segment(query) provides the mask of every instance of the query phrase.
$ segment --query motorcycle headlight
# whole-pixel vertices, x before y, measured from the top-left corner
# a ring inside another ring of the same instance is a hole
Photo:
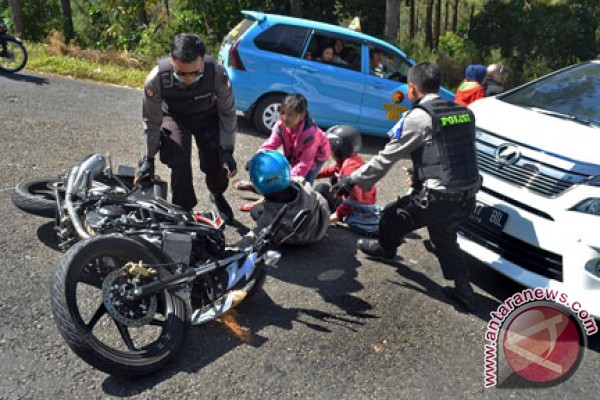
[[[572,208],[573,211],[583,212],[583,213],[600,216],[600,198],[588,198],[579,203]]]

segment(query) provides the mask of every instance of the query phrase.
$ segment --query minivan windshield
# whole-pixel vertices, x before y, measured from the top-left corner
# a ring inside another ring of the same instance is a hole
[[[529,108],[535,111],[547,114],[559,118],[567,119],[584,124],[600,126],[600,63],[587,63],[563,71],[528,85],[524,87],[500,96],[498,98],[508,103]]]

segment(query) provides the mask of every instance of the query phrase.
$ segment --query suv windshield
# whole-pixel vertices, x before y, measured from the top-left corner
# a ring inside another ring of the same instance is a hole
[[[592,124],[600,126],[600,84],[600,63],[588,63],[560,72],[549,77],[533,83],[515,91],[498,97],[502,100],[515,105],[531,108],[536,111],[586,124]]]

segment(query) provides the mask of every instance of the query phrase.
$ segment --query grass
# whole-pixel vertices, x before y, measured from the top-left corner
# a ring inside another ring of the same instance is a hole
[[[129,54],[116,52],[102,52],[95,50],[83,50],[76,46],[63,44],[59,34],[51,34],[48,43],[25,43],[29,56],[25,69],[32,71],[72,77],[78,79],[84,79],[136,88],[142,88],[147,75],[152,67],[136,59]]]

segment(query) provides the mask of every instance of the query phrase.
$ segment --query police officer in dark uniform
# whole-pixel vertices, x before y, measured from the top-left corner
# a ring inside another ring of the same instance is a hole
[[[170,56],[161,59],[148,76],[144,87],[143,118],[147,149],[137,174],[137,181],[154,177],[154,157],[160,151],[160,160],[171,169],[172,202],[189,211],[198,203],[193,186],[191,162],[191,143],[194,136],[200,159],[200,169],[204,173],[211,199],[216,205],[222,218],[229,223],[234,217],[231,208],[223,195],[228,185],[228,180],[236,174],[237,168],[233,155],[235,141],[236,117],[233,91],[225,69],[210,56],[205,54],[205,46],[199,35],[183,33],[176,36],[172,42]]]
[[[438,95],[440,84],[440,75],[438,65],[424,62],[411,67],[408,76],[408,94],[413,106],[390,131],[391,140],[382,151],[361,168],[350,175],[342,178],[331,190],[337,194],[347,194],[355,184],[365,190],[369,189],[388,172],[394,163],[401,159],[411,158],[413,163],[412,192],[385,207],[380,222],[378,239],[359,239],[357,245],[363,253],[377,258],[392,259],[406,234],[421,227],[427,226],[435,254],[439,261],[445,278],[454,280],[454,287],[444,287],[445,293],[468,311],[474,311],[474,293],[469,281],[469,270],[457,242],[457,229],[475,208],[475,194],[480,186],[480,177],[476,160],[474,115],[469,109],[441,99]]]

